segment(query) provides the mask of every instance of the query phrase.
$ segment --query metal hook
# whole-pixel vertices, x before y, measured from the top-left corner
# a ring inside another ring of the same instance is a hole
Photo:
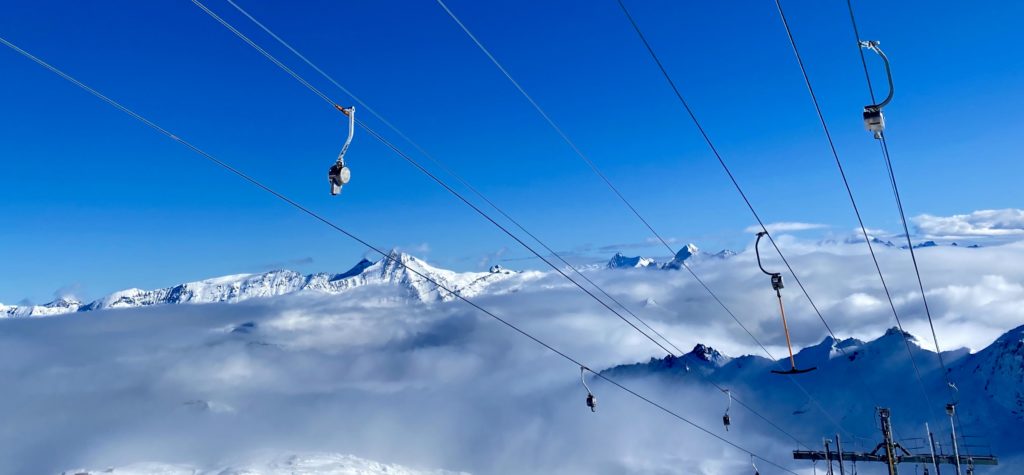
[[[885,66],[889,88],[889,92],[886,98],[880,103],[869,106],[875,110],[880,110],[887,105],[892,100],[894,93],[894,87],[889,60],[883,51],[879,48],[880,42],[878,41],[860,41],[859,43],[861,47],[875,52],[882,58]]]
[[[755,243],[755,254],[757,258],[757,262],[760,269],[763,273],[770,276],[773,289],[781,297],[780,291],[784,286],[783,279],[781,273],[768,272],[762,265],[759,250],[759,243],[762,237],[769,234],[763,231],[757,233],[757,239]]]
[[[581,374],[581,381],[587,392],[586,404],[590,408],[592,412],[596,412],[597,398],[592,393],[590,389],[585,380],[585,371],[593,371],[588,368],[584,366],[580,366]]]
[[[760,475],[759,471],[754,462],[755,458],[753,454],[750,454],[750,461],[754,471],[754,475]]]
[[[731,418],[729,413],[731,409],[732,399],[731,391],[728,389],[721,390],[726,394],[728,399],[728,403],[727,408],[722,418],[724,427],[727,432],[731,423]]]
[[[345,164],[344,157],[352,141],[354,134],[355,116],[355,107],[345,108],[335,104],[335,108],[342,112],[349,120],[347,137],[334,165],[329,168],[328,175],[330,186],[331,195],[338,195],[341,191],[342,187],[350,181],[351,171]]]
[[[876,139],[881,139],[885,126],[885,121],[882,109],[892,100],[894,93],[894,87],[889,60],[879,47],[879,41],[860,41],[859,43],[862,48],[871,50],[878,54],[884,61],[887,79],[889,84],[889,92],[885,99],[879,103],[865,106],[863,112],[863,117],[865,128],[873,133]]]
[[[352,141],[354,135],[355,115],[355,107],[344,108],[337,105],[334,106],[348,117],[349,121],[347,138],[339,155],[337,161],[339,163],[344,164],[344,156],[348,149]]]

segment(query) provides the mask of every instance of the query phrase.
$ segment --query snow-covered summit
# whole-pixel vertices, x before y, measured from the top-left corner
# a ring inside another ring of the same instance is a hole
[[[450,290],[469,296],[477,295],[489,285],[517,275],[515,272],[500,268],[485,272],[457,272],[432,266],[420,259],[406,253],[391,251],[387,257],[375,262],[364,258],[347,271],[339,274],[318,273],[306,275],[290,270],[277,270],[256,274],[243,274],[229,275],[152,290],[133,288],[118,291],[86,304],[70,298],[63,298],[41,306],[0,306],[0,317],[26,317],[47,316],[94,310],[143,307],[157,305],[191,303],[239,302],[247,299],[271,297],[303,291],[313,291],[331,294],[340,294],[356,288],[372,285],[396,286],[404,290],[410,298],[424,302],[446,301],[456,299],[454,295],[430,282],[431,280]]]
[[[664,265],[663,268],[668,269],[680,269],[685,261],[695,256],[700,252],[698,247],[695,244],[691,243],[680,249],[672,260]]]
[[[15,305],[7,306],[0,303],[0,318],[9,317],[34,317],[56,315],[78,311],[82,304],[78,300],[71,297],[61,297],[53,301],[42,305]]]
[[[656,267],[657,263],[654,259],[640,256],[626,256],[621,253],[616,253],[609,261],[606,267],[610,269],[635,268],[647,268]]]

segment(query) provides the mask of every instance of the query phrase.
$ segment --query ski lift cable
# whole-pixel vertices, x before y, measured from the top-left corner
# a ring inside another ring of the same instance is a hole
[[[931,314],[924,288],[920,270],[909,234],[909,230],[892,163],[884,133],[880,143],[896,202],[907,243],[911,256],[916,278],[919,285],[919,290],[932,335],[937,357],[943,370],[947,384],[952,394],[956,387],[954,383],[950,378],[944,360]]]
[[[417,163],[391,142],[363,124],[359,124],[371,135],[376,138],[404,159],[408,161],[468,205],[476,210],[495,225],[504,230],[501,225],[487,216],[474,205],[452,189],[448,185]],[[806,447],[808,446],[777,424],[747,404],[734,397],[737,403],[761,419],[793,440],[798,444]],[[557,267],[548,262],[549,265],[593,298],[632,326],[638,331],[642,332],[604,302],[595,296],[575,281],[560,271]],[[506,231],[510,236],[543,260],[547,261],[512,234]],[[720,385],[706,377],[706,380],[719,390],[725,390]],[[672,352],[659,344],[670,355],[675,356]],[[606,379],[600,373],[592,372],[597,376]],[[643,334],[653,341],[650,336]]]
[[[640,328],[580,283],[573,279],[560,268],[536,250],[449,185],[443,180],[371,128],[363,120],[356,118],[354,122],[373,137],[384,144],[417,169],[472,209],[562,276],[649,340],[668,354],[675,355],[670,349]],[[298,74],[221,17],[207,7],[199,0],[191,0],[194,4],[269,60],[327,102],[337,107],[335,102],[328,96],[303,78]],[[635,319],[642,322],[640,318],[634,314]]]
[[[498,211],[587,281],[678,351],[683,353],[677,346],[649,325],[642,319],[584,275],[558,254],[468,183],[427,153],[367,105],[277,35],[234,2],[229,1],[234,7],[305,62],[354,99],[358,103],[391,128],[425,155]],[[357,120],[360,126],[449,191],[525,247],[567,279],[615,314],[624,321],[671,355],[677,356],[627,320],[520,240],[435,176],[407,155],[363,123]],[[192,0],[197,6],[278,66],[283,69],[328,102],[333,103],[328,97],[264,49],[197,0]],[[737,403],[792,439],[800,445],[807,446],[772,421],[745,403],[737,399]],[[810,398],[809,392],[797,383],[801,390]],[[835,418],[826,412],[826,417],[835,422]],[[718,390],[723,389],[717,384],[709,380]],[[700,280],[687,265],[688,270],[700,281]],[[824,412],[820,403],[814,402]],[[700,282],[710,292],[706,285]]]
[[[581,362],[466,297],[393,257],[387,252],[373,245],[298,202],[279,192],[230,164],[218,158],[78,80],[5,39],[0,36],[0,43],[133,118],[159,133],[182,145],[207,160],[246,181],[300,211],[380,255],[385,259],[391,261],[442,289],[479,311],[577,366],[586,368]],[[797,474],[792,471],[718,435],[672,410],[601,373],[587,369],[595,376],[681,421],[744,453],[766,462],[788,473]]]
[[[909,231],[890,157],[884,133],[880,140],[880,150],[884,159],[891,186],[900,216],[902,225],[915,270],[915,275],[918,281],[923,303],[929,323],[937,355],[944,372],[947,372],[934,326],[925,294],[919,268],[910,238]],[[872,103],[876,102],[874,90],[863,49],[860,45],[860,34],[851,0],[847,0],[847,4],[853,33],[858,46],[858,52],[861,60],[867,87]]]
[[[833,157],[859,225],[864,240],[868,247],[870,256],[872,260],[894,318],[901,333],[905,334],[904,328],[876,254],[843,166],[826,120],[824,116],[787,18],[780,0],[775,0],[775,4],[786,33],[807,90]],[[904,345],[913,369],[919,389],[924,396],[932,418],[935,419],[935,413],[929,394],[924,385],[920,369],[912,352],[912,348],[908,339],[903,336]]]
[[[670,346],[680,353],[685,353],[660,332],[648,324],[627,307],[579,270],[543,241],[453,170],[428,152],[361,99],[278,35],[253,16],[246,10],[232,0],[225,0],[266,33],[273,38],[319,74],[359,104],[378,120],[421,154],[500,214],[506,219],[540,245],[550,254],[572,270],[573,272],[595,288],[619,307],[631,315]]]
[[[421,154],[454,178],[487,204],[511,222],[550,253],[614,303],[642,323],[645,327],[678,351],[680,356],[685,352],[669,339],[652,328],[624,304],[613,297],[581,271],[573,266],[558,253],[552,249],[536,235],[530,231],[496,204],[488,199],[483,193],[453,170],[434,158],[422,147],[407,135],[403,133],[378,113],[368,104],[357,97],[349,90],[282,38],[277,35],[236,2],[227,0],[230,5],[237,9],[268,35],[280,43],[301,59],[310,67],[349,96],[399,136],[414,146]],[[772,360],[775,356],[754,336],[732,312],[689,266],[684,262],[684,266],[697,281],[730,315],[744,332],[750,336]],[[790,380],[817,406],[827,419],[836,423],[837,427],[843,428],[831,415],[826,413],[820,403],[798,382],[791,378]],[[737,399],[738,403],[763,420],[784,433],[780,428],[754,409]],[[709,380],[719,391],[724,389],[709,378]],[[791,434],[787,435],[796,440]],[[798,440],[801,445],[805,445]]]
[[[762,219],[722,156],[701,124],[695,113],[686,100],[651,45],[647,40],[646,36],[622,0],[617,0],[618,4],[648,52],[699,132],[757,222],[762,231],[767,232],[767,228]],[[767,236],[789,272],[792,276],[817,316],[834,340],[840,341],[815,303],[801,280],[769,232]],[[875,394],[868,385],[864,384],[866,391],[870,394]],[[844,348],[836,348],[845,356],[849,356]],[[877,396],[872,397],[877,400]]]
[[[438,4],[489,59],[562,139],[571,148],[632,212],[663,245],[674,255],[676,252],[642,215],[638,210],[617,188],[597,166],[531,96],[512,76],[483,44],[442,0],[435,0]]]
[[[887,144],[887,139],[883,131],[879,136],[880,150],[883,157],[907,243],[919,288],[922,300],[936,352],[951,398],[957,399],[956,385],[952,380],[948,369],[945,364],[934,323],[925,293],[922,278],[916,256],[910,236],[906,218]],[[876,99],[864,51],[861,45],[860,35],[852,0],[846,0],[852,30],[864,73],[865,81],[872,103],[876,103]],[[957,412],[957,424],[962,426]]]
[[[232,0],[227,0],[232,6],[316,71],[363,107],[432,162],[438,166],[507,219],[569,268],[626,312],[630,314],[642,324],[680,353],[670,355],[679,356],[685,353],[674,343],[647,323],[621,302],[584,274],[520,223],[482,193],[443,163],[436,159],[400,130],[337,81],[282,38]],[[767,349],[743,324],[690,267],[684,262],[684,266],[701,285],[772,360],[776,359]],[[812,401],[821,412],[840,429],[847,432],[798,381],[790,378],[791,382]],[[802,446],[807,446],[766,417],[742,401],[737,399],[737,403],[786,435]],[[719,390],[724,390],[721,386],[706,377],[704,378]],[[230,28],[234,32],[238,29]]]
[[[594,164],[545,111],[513,77],[495,57],[442,0],[435,0],[440,6],[524,97],[542,117],[570,147],[598,176],[664,246],[671,254],[676,252],[640,213],[637,209],[611,182],[603,172]],[[717,295],[696,273],[686,262],[681,264],[701,286],[755,342],[773,361],[778,361],[725,304]],[[809,398],[814,401],[815,405],[838,427],[848,433],[823,407],[800,383],[790,378],[793,383]],[[794,274],[795,278],[802,289],[802,284]],[[830,328],[830,333],[835,337]],[[812,300],[811,305],[815,306]]]

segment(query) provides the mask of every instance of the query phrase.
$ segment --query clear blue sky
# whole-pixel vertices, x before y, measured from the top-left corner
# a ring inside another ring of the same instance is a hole
[[[364,250],[8,50],[0,50],[0,155],[2,232],[0,236],[0,303],[46,302],[59,287],[89,299],[129,286],[151,288],[217,275],[285,267],[303,271],[342,271],[362,256]],[[507,247],[506,259],[527,253],[365,134],[357,135],[348,157],[355,176],[340,198],[329,197],[324,175],[344,139],[342,117],[187,1],[128,1],[86,2],[13,0],[0,17],[0,35],[379,245],[404,247],[448,268],[475,269],[486,255]],[[239,0],[242,5],[558,249],[573,250],[645,241],[650,235],[528,105],[433,1],[341,1],[278,2]],[[448,4],[663,234],[713,249],[747,245],[750,217],[612,0],[543,2],[450,0]],[[1008,1],[979,8],[962,2],[886,2],[856,1],[863,38],[878,39],[892,59],[898,90],[887,112],[889,136],[909,214],[950,214],[984,208],[1019,207],[1024,99],[1023,4]],[[825,223],[845,232],[855,223],[772,1],[710,2],[633,0],[633,12],[766,220]],[[870,227],[896,229],[897,222],[876,146],[860,123],[860,108],[868,101],[844,3],[787,0],[784,4]],[[222,0],[206,2],[344,104],[349,100],[258,32]],[[664,254],[652,247],[633,253]]]

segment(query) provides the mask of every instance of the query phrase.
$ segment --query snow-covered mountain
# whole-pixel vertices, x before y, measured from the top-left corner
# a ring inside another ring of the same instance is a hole
[[[678,269],[682,268],[684,262],[698,254],[699,250],[697,246],[691,243],[686,245],[678,251],[673,259],[667,263],[663,265],[663,269]]]
[[[640,256],[626,256],[621,253],[616,253],[609,261],[606,266],[609,269],[634,268],[642,268],[657,267],[657,263],[654,259]]]
[[[697,258],[705,257],[709,257],[721,259],[726,259],[736,255],[736,252],[726,249],[713,254],[702,251],[694,244],[690,243],[683,247],[677,252],[672,260],[664,263],[660,263],[652,258],[640,256],[626,256],[621,253],[616,253],[609,261],[605,267],[611,269],[640,268],[677,270],[682,268],[683,262]]]
[[[134,308],[168,304],[238,302],[254,298],[264,298],[306,291],[338,294],[369,285],[388,285],[400,287],[412,298],[424,302],[451,301],[454,296],[429,282],[428,278],[466,296],[477,296],[492,284],[521,274],[495,265],[486,272],[457,272],[432,266],[417,257],[393,250],[388,257],[375,261],[363,259],[347,271],[337,274],[324,273],[304,274],[289,270],[275,270],[263,273],[228,275],[151,290],[132,288],[118,291],[86,304],[70,297],[63,297],[43,305],[0,305],[0,317],[40,317],[106,309]],[[700,256],[724,259],[733,256],[735,252],[724,250],[715,254],[704,253],[691,243],[680,249],[672,260],[663,264],[652,258],[616,253],[604,267],[611,269],[640,268],[676,270],[681,268],[683,262]]]
[[[0,304],[0,318],[7,317],[31,317],[48,316],[74,312],[78,311],[82,305],[78,300],[70,297],[61,297],[51,302],[43,305],[25,305],[19,306],[15,305],[11,306]]]
[[[725,356],[715,349],[703,344],[697,344],[690,352],[678,357],[669,355],[663,358],[651,358],[649,362],[617,366],[606,370],[607,374],[614,377],[633,377],[646,375],[652,373],[669,373],[678,372],[689,373],[693,371],[698,371],[702,374],[707,375],[712,374],[730,362],[732,358]]]
[[[456,272],[431,266],[424,261],[408,254],[392,251],[388,257],[375,262],[363,259],[348,271],[339,274],[317,273],[306,275],[288,270],[278,270],[255,274],[230,275],[151,290],[132,288],[116,292],[87,304],[68,298],[61,298],[44,305],[26,306],[7,306],[0,304],[0,317],[37,317],[106,309],[131,308],[168,304],[232,302],[283,295],[303,291],[313,291],[332,294],[339,294],[357,288],[372,285],[391,285],[401,287],[411,298],[424,302],[446,301],[455,299],[453,295],[429,282],[428,278],[467,297],[477,295],[489,285],[518,274],[496,266],[487,272]]]
[[[622,382],[640,378],[659,378],[670,384],[703,384],[706,378],[749,398],[757,398],[764,406],[788,408],[792,415],[781,422],[792,424],[829,425],[819,419],[827,413],[852,431],[868,434],[875,433],[872,419],[862,416],[871,413],[875,404],[892,408],[903,429],[913,421],[923,421],[943,414],[943,406],[952,396],[958,400],[958,414],[970,436],[984,436],[997,452],[1017,453],[1019,441],[1024,435],[1024,325],[1005,334],[985,349],[973,354],[964,349],[942,353],[952,378],[960,387],[953,396],[949,393],[935,353],[923,349],[912,335],[893,328],[877,339],[866,342],[851,338],[839,341],[827,337],[820,343],[800,350],[795,357],[799,368],[817,367],[815,371],[793,377],[805,388],[809,388],[824,410],[818,408],[798,386],[785,383],[788,378],[769,372],[775,369],[789,369],[788,357],[775,361],[756,354],[730,358],[701,343],[682,357],[651,358],[648,362],[613,366],[603,373]],[[924,399],[906,351],[908,341],[931,399]],[[918,434],[918,428],[910,425],[911,434]]]
[[[980,352],[967,356],[962,363],[951,369],[956,380],[969,378],[974,382],[970,385],[976,389],[981,389],[988,398],[1015,414],[1024,419],[1024,325],[1003,335],[991,345]]]

